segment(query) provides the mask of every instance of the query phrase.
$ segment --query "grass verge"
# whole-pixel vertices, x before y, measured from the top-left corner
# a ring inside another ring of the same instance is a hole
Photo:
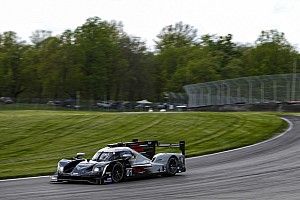
[[[131,141],[134,137],[143,140],[157,140],[161,142],[177,142],[180,140],[186,140],[186,152],[188,156],[194,156],[217,152],[240,147],[256,143],[267,139],[286,128],[287,124],[276,115],[272,113],[258,113],[246,112],[240,113],[236,112],[232,113],[189,112],[183,113],[111,113],[89,112],[63,111],[28,111],[0,111],[0,179],[6,178],[32,176],[50,174],[54,172],[56,168],[57,161],[64,157],[72,157],[78,152],[85,152],[87,157],[91,157],[96,151],[110,143],[122,141]]]

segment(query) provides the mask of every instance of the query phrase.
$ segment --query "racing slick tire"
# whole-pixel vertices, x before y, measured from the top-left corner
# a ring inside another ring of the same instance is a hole
[[[111,174],[111,179],[113,183],[117,183],[122,181],[124,178],[124,171],[125,171],[123,166],[120,162],[116,162],[112,167]]]
[[[173,176],[177,173],[178,165],[178,158],[177,158],[173,156],[171,157],[170,157],[166,165],[166,175],[169,176]]]

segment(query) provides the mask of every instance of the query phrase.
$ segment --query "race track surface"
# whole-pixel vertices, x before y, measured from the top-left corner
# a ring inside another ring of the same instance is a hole
[[[287,199],[300,199],[300,117],[287,117],[293,124],[293,128],[282,136],[261,144],[238,150],[208,156],[192,158],[187,160],[187,172],[173,177],[146,179],[106,185],[96,185],[72,183],[66,184],[49,184],[49,178],[46,177],[42,178],[20,180],[0,181],[0,199],[5,200],[11,200],[24,199],[31,200],[40,199],[44,200],[51,199],[114,199],[185,199],[252,199],[280,200]]]

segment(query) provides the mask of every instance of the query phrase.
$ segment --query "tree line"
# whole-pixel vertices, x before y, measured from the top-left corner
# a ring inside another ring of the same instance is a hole
[[[79,92],[82,99],[93,100],[122,100],[133,101],[143,99],[148,99],[154,101],[163,101],[165,92],[183,92],[182,86],[189,84],[233,78],[248,76],[274,74],[291,73],[295,62],[299,57],[299,53],[286,39],[283,33],[276,30],[262,31],[255,43],[246,45],[233,42],[231,34],[223,36],[205,34],[200,36],[193,26],[180,22],[162,28],[155,41],[155,50],[149,50],[141,38],[128,35],[123,29],[123,25],[119,22],[108,22],[96,17],[86,19],[84,24],[77,27],[74,31],[68,30],[57,36],[52,36],[50,31],[38,30],[31,35],[31,44],[20,40],[15,32],[9,31],[0,34],[0,96],[8,96],[19,99],[42,98],[54,99],[75,98]]]

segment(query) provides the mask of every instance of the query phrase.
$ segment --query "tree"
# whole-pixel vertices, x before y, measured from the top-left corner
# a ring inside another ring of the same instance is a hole
[[[241,76],[263,75],[272,74],[291,73],[294,60],[298,57],[298,53],[296,51],[287,41],[284,36],[284,33],[281,33],[276,30],[269,31],[262,31],[262,34],[258,38],[255,47],[251,48],[244,52],[241,58],[242,62],[241,64],[244,72]]]
[[[178,66],[176,72],[172,75],[171,80],[169,83],[169,91],[181,92],[184,85],[217,80],[220,78],[220,74],[218,74],[217,70],[221,62],[218,56],[213,55],[209,50],[204,48],[195,47],[190,49],[186,55],[186,62],[182,65]]]
[[[285,34],[283,32],[279,32],[279,31],[275,29],[271,29],[273,30],[261,31],[261,33],[256,41],[256,45],[257,44],[274,43],[279,45],[282,46],[290,46],[290,45],[286,38],[285,39]]]
[[[0,37],[0,86],[0,93],[3,95],[11,96],[16,98],[19,94],[23,92],[24,90],[21,79],[20,72],[22,68],[21,64],[22,56],[25,46],[23,41],[19,42],[16,32],[9,31],[3,33]]]
[[[36,45],[38,44],[49,37],[51,37],[51,33],[52,33],[51,31],[43,30],[35,30],[37,31],[33,32],[31,36],[30,35],[31,41],[32,43]]]
[[[85,88],[84,94],[91,99],[103,99],[120,98],[120,88],[122,85],[124,74],[127,71],[128,63],[124,57],[122,44],[124,45],[122,26],[120,23],[103,21],[97,17],[87,19],[86,23],[76,29],[74,35],[75,39],[74,43],[77,49],[80,53],[79,58],[80,57],[81,68],[84,75],[84,82]]]
[[[134,37],[129,37],[125,33],[120,41],[121,50],[122,52],[122,56],[126,64],[126,68],[120,68],[120,73],[123,73],[123,75],[119,74],[114,74],[118,77],[123,77],[123,79],[117,79],[118,84],[117,85],[122,88],[123,94],[122,96],[131,101],[135,100],[141,97],[143,92],[145,91],[146,84],[149,74],[147,74],[146,69],[147,68],[144,63],[145,58],[146,60],[145,52],[146,50],[145,43],[140,40],[140,38]]]
[[[239,47],[233,42],[232,41],[232,36],[233,35],[229,34],[225,36],[207,35],[203,35],[201,38],[201,43],[202,47],[208,49],[211,53],[213,55],[219,57],[220,63],[217,69],[214,69],[221,75],[222,79],[232,78],[231,77],[231,75],[229,71],[227,71],[227,67],[231,60],[239,58],[241,56],[241,52]]]
[[[73,31],[65,30],[60,36],[52,37],[50,31],[40,30],[35,31],[32,36],[32,44],[26,44],[19,40],[16,33],[10,31],[0,34],[0,95],[18,98],[48,98],[55,99],[76,98],[76,94],[79,90],[82,99],[97,100],[128,100],[133,101],[144,98],[154,101],[162,101],[164,93],[169,91],[181,92],[183,85],[246,76],[287,73],[292,72],[293,63],[299,57],[299,53],[288,42],[282,33],[275,30],[263,31],[254,45],[243,46],[232,41],[233,36],[229,34],[224,36],[210,35],[203,35],[198,42],[197,30],[190,26],[181,22],[164,27],[157,37],[155,53],[147,50],[145,42],[138,37],[130,36],[124,32],[122,23],[113,21],[109,22],[94,16],[86,20],[86,22]]]
[[[189,46],[193,46],[197,44],[197,29],[194,29],[194,27],[187,24],[183,24],[183,22],[179,22],[174,25],[170,25],[163,28],[161,32],[157,35],[158,41],[155,41],[156,44],[156,48],[161,51],[165,49],[172,48],[177,48]]]

